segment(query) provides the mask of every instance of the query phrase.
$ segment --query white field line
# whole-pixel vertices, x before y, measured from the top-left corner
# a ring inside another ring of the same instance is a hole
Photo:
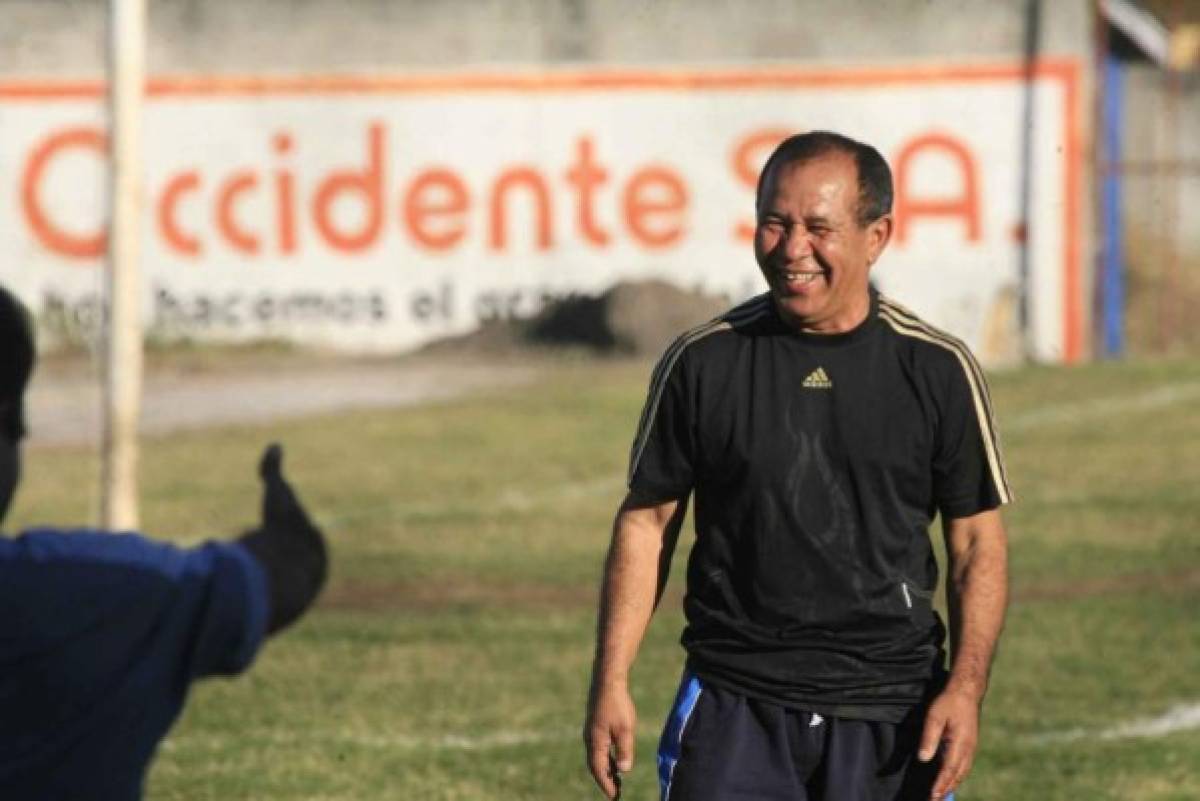
[[[578,738],[580,734],[578,729],[547,729],[543,730],[504,730],[478,735],[458,734],[450,733],[428,737],[403,734],[383,735],[338,734],[333,738],[336,742],[367,748],[387,750],[481,751],[500,749],[516,746]]]
[[[562,741],[581,742],[581,728],[556,728],[537,730],[503,730],[476,735],[450,733],[425,737],[408,734],[363,734],[348,732],[316,732],[311,736],[299,736],[274,730],[241,732],[234,736],[240,740],[273,746],[294,748],[306,745],[318,745],[324,749],[341,745],[354,747],[392,751],[487,751],[531,744]],[[182,749],[219,750],[227,748],[231,738],[215,736],[190,736],[183,738],[168,738],[160,748],[165,751],[178,751]]]
[[[1081,741],[1107,741],[1125,739],[1162,737],[1176,732],[1200,729],[1200,703],[1175,705],[1159,716],[1152,718],[1136,719],[1103,729],[1074,729],[1029,736],[1024,741],[1032,745],[1040,745],[1066,743]]]
[[[481,734],[446,733],[441,735],[423,736],[399,733],[314,732],[312,736],[298,736],[294,733],[276,730],[239,732],[240,739],[273,746],[294,747],[310,743],[325,747],[343,745],[380,750],[485,751],[524,745],[567,740],[574,741],[580,737],[580,728],[561,727],[529,730],[502,730]],[[1021,741],[1025,744],[1037,746],[1085,741],[1091,742],[1160,737],[1183,731],[1200,729],[1200,703],[1177,704],[1158,717],[1131,720],[1106,728],[1092,729],[1078,728],[1027,736]],[[228,747],[229,737],[188,736],[181,742],[172,737],[161,745],[164,750],[178,750],[181,745],[187,748],[219,750]],[[658,734],[651,727],[639,726],[639,734],[649,736]]]
[[[448,733],[423,737],[410,734],[396,733],[314,732],[310,737],[277,730],[238,732],[237,739],[269,746],[302,747],[307,744],[328,748],[340,745],[388,751],[436,751],[481,752],[531,744],[565,741],[576,742],[580,737],[580,729],[573,727],[527,730],[502,730],[481,734]],[[1080,742],[1091,742],[1162,737],[1178,732],[1200,729],[1200,703],[1174,705],[1160,716],[1127,721],[1108,728],[1094,729],[1079,728],[1028,736],[1022,739],[1022,744],[1034,746]],[[188,736],[179,740],[173,737],[161,744],[164,751],[193,750],[221,750],[229,747],[230,737]],[[654,736],[658,730],[639,726],[639,735]]]
[[[1053,404],[1002,419],[1000,425],[1004,433],[1028,431],[1055,425],[1095,421],[1126,413],[1152,411],[1168,408],[1193,400],[1200,400],[1200,381],[1161,386],[1145,392],[1127,396],[1110,396],[1072,403]]]

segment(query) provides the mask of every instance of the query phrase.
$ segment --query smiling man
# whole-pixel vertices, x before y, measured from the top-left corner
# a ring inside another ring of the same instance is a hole
[[[628,686],[629,671],[662,588],[689,499],[694,495],[696,540],[688,562],[684,675],[660,742],[658,764],[663,800],[900,801],[948,797],[970,770],[978,735],[979,714],[1006,605],[1006,538],[998,508],[1011,499],[982,371],[964,344],[872,290],[868,272],[887,246],[893,228],[891,171],[876,149],[835,133],[813,131],[782,142],[759,178],[755,253],[770,291],[677,339],[657,364],[631,453],[627,495],[617,515],[602,590],[597,648],[584,735],[590,770],[606,796],[616,798],[620,774],[632,768],[636,717]],[[946,668],[946,628],[931,604],[938,572],[928,529],[939,512],[949,557],[947,591],[952,659]]]

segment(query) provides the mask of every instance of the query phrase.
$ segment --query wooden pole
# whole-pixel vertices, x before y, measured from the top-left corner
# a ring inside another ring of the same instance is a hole
[[[102,465],[102,526],[112,530],[130,530],[138,527],[138,430],[142,383],[142,354],[140,247],[141,178],[141,103],[145,82],[145,0],[110,0],[109,59],[110,138],[110,200],[109,249],[106,281],[109,307],[105,353],[104,431]]]

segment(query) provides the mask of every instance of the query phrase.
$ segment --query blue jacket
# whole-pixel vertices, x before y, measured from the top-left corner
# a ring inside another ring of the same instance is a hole
[[[0,540],[0,799],[7,801],[133,801],[140,798],[145,770],[158,744],[181,711],[192,680],[206,676],[238,674],[250,665],[264,638],[268,611],[266,579],[260,564],[237,543],[211,542],[189,550],[131,534],[41,529]]]

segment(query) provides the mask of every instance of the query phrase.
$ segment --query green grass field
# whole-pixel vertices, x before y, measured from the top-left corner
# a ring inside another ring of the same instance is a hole
[[[597,579],[650,366],[565,360],[549,363],[539,383],[446,404],[384,412],[347,413],[278,426],[233,428],[147,440],[144,446],[144,528],[184,542],[233,535],[257,516],[255,465],[261,445],[276,438],[286,443],[291,477],[332,536],[335,564],[322,604],[292,631],[268,645],[247,677],[201,684],[150,773],[148,798],[157,801],[449,799],[599,799],[583,767],[580,729],[592,647]],[[1143,738],[1097,736],[1106,729],[1200,700],[1200,361],[1034,369],[993,375],[993,394],[1018,503],[1009,509],[1014,599],[987,703],[981,753],[959,800],[1200,799],[1200,728]],[[652,625],[632,678],[640,713],[638,764],[627,782],[627,800],[657,798],[652,752],[680,668],[679,568],[690,544],[690,522],[677,555],[673,590]],[[9,526],[87,521],[95,503],[92,451],[41,448],[27,454],[26,478]],[[1039,736],[1072,729],[1078,736],[1043,744]]]

